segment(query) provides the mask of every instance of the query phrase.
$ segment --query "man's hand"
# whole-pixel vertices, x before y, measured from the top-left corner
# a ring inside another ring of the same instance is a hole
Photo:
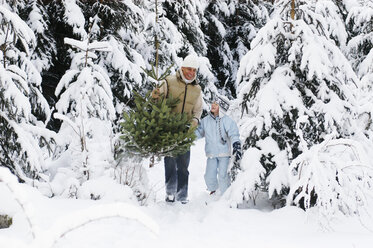
[[[197,127],[198,125],[198,120],[194,118],[195,119],[192,119],[191,123],[191,127]]]
[[[235,141],[237,142],[233,143],[233,156],[235,156],[235,162],[237,162],[238,163],[241,159],[242,156],[241,145],[239,141]]]
[[[151,96],[152,96],[153,99],[159,99],[160,95],[160,89],[159,88],[155,88],[152,92]]]

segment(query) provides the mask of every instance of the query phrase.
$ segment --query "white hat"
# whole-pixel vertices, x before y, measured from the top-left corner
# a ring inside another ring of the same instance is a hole
[[[220,110],[224,110],[222,111],[227,112],[230,106],[230,105],[229,101],[218,95],[213,93],[212,96],[212,98],[211,103],[215,103],[214,102],[218,104],[220,108]]]
[[[189,54],[189,55],[185,57],[182,63],[181,67],[188,67],[198,69],[199,65],[198,56],[195,54]]]

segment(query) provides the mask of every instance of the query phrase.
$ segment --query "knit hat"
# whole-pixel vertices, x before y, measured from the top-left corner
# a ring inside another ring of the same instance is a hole
[[[189,55],[185,57],[182,63],[181,67],[188,67],[198,69],[199,65],[198,56],[195,54],[189,54]]]

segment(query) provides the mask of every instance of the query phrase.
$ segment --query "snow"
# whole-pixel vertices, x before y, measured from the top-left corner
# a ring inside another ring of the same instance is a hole
[[[34,0],[27,25],[17,14],[0,5],[0,19],[10,24],[12,34],[24,47],[24,53],[14,46],[6,54],[9,61],[19,61],[23,63],[0,67],[0,82],[3,86],[5,99],[14,99],[12,110],[19,112],[21,124],[8,117],[8,112],[0,112],[0,116],[14,129],[21,152],[26,152],[30,168],[43,173],[39,181],[27,180],[28,184],[21,184],[4,168],[0,166],[0,214],[7,214],[13,217],[13,226],[0,230],[0,247],[35,248],[58,247],[163,247],[274,247],[278,248],[331,247],[372,247],[373,236],[372,163],[372,132],[367,114],[372,114],[371,91],[373,51],[359,56],[357,50],[362,44],[373,41],[373,35],[364,31],[372,16],[371,0],[342,0],[348,12],[345,24],[340,11],[332,0],[314,1],[299,0],[298,20],[288,22],[289,0],[277,1],[270,21],[266,21],[269,14],[263,5],[248,5],[256,21],[244,23],[242,32],[247,33],[247,37],[237,36],[237,49],[233,49],[227,42],[236,31],[224,22],[243,8],[234,1],[218,1],[211,17],[206,19],[204,10],[210,1],[175,2],[172,10],[180,17],[172,22],[162,8],[156,24],[153,8],[147,9],[144,1],[123,0],[129,25],[104,38],[105,42],[93,41],[89,43],[85,28],[87,13],[81,0],[63,0],[65,25],[70,26],[77,40],[65,37],[64,42],[80,52],[69,50],[73,59],[71,67],[60,80],[55,92],[59,96],[54,117],[63,121],[61,129],[57,135],[41,128],[46,125],[31,113],[37,101],[49,120],[51,111],[40,90],[42,68],[52,62],[35,55],[37,59],[31,62],[28,58],[36,44],[50,44],[51,50],[44,55],[52,57],[55,44],[42,35],[48,35],[47,23],[43,21],[42,8]],[[201,30],[211,21],[217,34],[224,38],[217,54],[223,62],[222,72],[237,78],[238,101],[232,101],[232,113],[240,120],[241,136],[247,141],[252,132],[260,138],[245,150],[236,180],[223,196],[209,196],[203,179],[205,164],[204,141],[200,140],[193,146],[190,167],[189,204],[165,204],[164,171],[162,160],[153,169],[147,168],[149,161],[138,164],[129,158],[125,161],[114,159],[115,135],[112,126],[116,111],[121,114],[124,104],[113,106],[113,85],[124,83],[123,98],[130,98],[133,89],[146,88],[141,67],[148,68],[153,56],[153,33],[159,34],[161,56],[165,65],[171,61],[175,63],[173,70],[182,62],[181,54],[187,51],[199,53],[201,65],[199,72],[207,100],[209,92],[224,93],[224,89],[216,89],[218,75],[212,72],[213,56],[208,56],[206,40],[210,37]],[[323,142],[312,144],[303,132],[312,122],[325,127],[325,132],[316,133]],[[39,146],[35,137],[54,138],[58,146],[49,157]],[[286,208],[276,209],[271,197],[288,186],[289,191]],[[292,68],[298,68],[308,82],[315,80],[315,89],[302,85]],[[276,138],[284,134],[294,132],[292,143],[280,144]],[[273,124],[274,119],[283,119],[285,115],[292,119],[277,131]],[[238,107],[244,99],[249,100],[246,114],[239,117]],[[264,157],[277,166],[269,173],[260,161]],[[317,190],[317,207],[312,207],[312,189]],[[350,23],[357,34],[350,37],[345,25]],[[360,101],[358,92],[360,83],[367,90]],[[15,169],[21,175],[25,169],[18,160]],[[99,23],[95,22],[91,35],[98,34]],[[314,102],[311,106],[304,107],[305,96]],[[251,40],[255,37],[249,51],[243,39]],[[362,115],[361,125],[356,125],[353,117]],[[260,184],[267,184],[267,193],[259,192]],[[299,156],[293,145],[300,139]],[[292,205],[306,204],[307,212]],[[0,34],[1,44],[7,36],[2,29]],[[357,55],[358,59],[353,56],[347,61],[346,54]],[[73,117],[74,112],[78,112],[81,119]],[[268,136],[259,137],[264,130]],[[110,80],[118,77],[116,82]]]
[[[32,10],[29,16],[29,20],[28,23],[31,29],[35,31],[36,33],[40,34],[44,33],[45,30],[47,26],[45,21],[43,20],[43,16],[40,9],[37,6],[36,2],[35,2],[33,3],[32,4]]]
[[[208,195],[205,189],[203,177],[205,165],[204,140],[200,140],[192,147],[191,154],[189,190],[190,203],[183,205],[179,203],[169,204],[164,202],[164,188],[163,184],[164,176],[163,162],[159,162],[152,168],[147,168],[150,183],[156,195],[156,202],[149,201],[147,206],[139,206],[133,202],[124,202],[120,199],[110,197],[103,200],[64,199],[56,197],[48,198],[41,195],[35,189],[23,184],[18,184],[10,174],[0,170],[0,193],[2,201],[2,213],[13,215],[13,224],[9,229],[0,229],[0,247],[35,248],[53,247],[58,248],[67,247],[71,248],[142,247],[166,248],[171,247],[238,247],[315,248],[328,248],[332,247],[345,248],[370,248],[373,241],[372,231],[362,226],[362,222],[368,227],[373,228],[372,221],[367,218],[361,220],[350,217],[341,217],[333,222],[333,229],[327,231],[321,229],[316,219],[317,214],[316,210],[305,212],[299,208],[290,206],[274,210],[269,206],[265,206],[258,204],[247,209],[230,208],[224,194],[220,200],[205,203]],[[36,239],[33,241],[24,212],[13,198],[20,197],[27,213],[31,216],[30,220]],[[115,187],[102,181],[105,185],[105,191],[111,187],[115,191]],[[6,186],[11,184],[12,192]]]
[[[17,35],[22,44],[24,48],[26,53],[29,54],[30,50],[30,47],[34,47],[36,39],[34,34],[33,32],[27,25],[18,15],[14,13],[2,6],[0,6],[0,13],[2,21],[5,21],[10,24],[10,36],[13,35]],[[0,33],[2,37],[0,38],[3,39],[3,35],[5,30],[1,30]]]
[[[83,13],[82,13],[80,8],[77,3],[76,0],[64,0],[63,2],[66,9],[65,10],[64,16],[67,23],[73,27],[73,31],[75,34],[79,34],[81,37],[85,37],[87,34],[85,30],[84,29],[84,25],[85,19]]]
[[[26,83],[24,79],[17,74],[12,71],[19,72],[20,70],[14,66],[9,66],[8,70],[5,70],[5,68],[1,67],[0,68],[1,77],[0,75],[0,81],[2,84],[2,88],[5,88],[6,90],[4,94],[5,99],[14,99],[14,104],[19,107],[20,111],[21,111],[28,117],[30,116],[27,114],[31,112],[31,107],[26,96],[23,93],[13,82],[13,78],[19,79],[23,79],[22,80],[18,80],[24,85]],[[23,89],[28,89],[28,87],[27,87]]]
[[[331,1],[318,1],[316,4],[315,11],[317,14],[321,14],[326,20],[325,26],[332,37],[336,37],[334,38],[339,42],[342,49],[346,48],[345,47],[348,36],[344,26],[344,23],[340,17],[340,11],[339,11],[337,6]]]
[[[224,37],[226,35],[226,31],[223,24],[219,21],[216,17],[212,16],[212,21],[215,23],[217,30],[221,37]]]

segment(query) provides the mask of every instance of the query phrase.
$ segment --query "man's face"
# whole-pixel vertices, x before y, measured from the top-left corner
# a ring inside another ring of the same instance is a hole
[[[185,79],[190,80],[194,79],[195,78],[197,69],[189,67],[181,67],[182,72],[185,78]]]
[[[211,111],[214,115],[218,115],[219,111],[219,105],[215,102],[211,104]]]

